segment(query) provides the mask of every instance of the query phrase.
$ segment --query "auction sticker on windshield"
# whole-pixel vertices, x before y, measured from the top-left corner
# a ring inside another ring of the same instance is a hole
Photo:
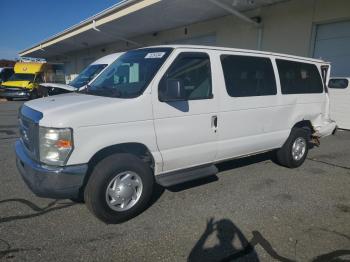
[[[145,59],[158,59],[162,58],[165,54],[165,52],[157,52],[153,53],[148,53],[145,57]]]

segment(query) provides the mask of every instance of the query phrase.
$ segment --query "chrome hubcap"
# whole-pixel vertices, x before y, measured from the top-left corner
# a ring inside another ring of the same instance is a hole
[[[130,171],[126,171],[118,174],[112,179],[108,186],[106,190],[106,201],[110,208],[116,211],[124,211],[129,209],[133,207],[139,200],[142,193],[143,186],[142,181],[138,174],[134,172]]]
[[[298,161],[302,159],[306,151],[306,140],[304,138],[300,137],[294,141],[292,148],[292,156],[295,161]]]

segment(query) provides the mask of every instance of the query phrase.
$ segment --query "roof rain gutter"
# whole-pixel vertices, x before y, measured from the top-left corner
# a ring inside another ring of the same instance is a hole
[[[235,16],[240,19],[257,27],[259,27],[262,25],[259,23],[247,16],[238,11],[231,6],[222,2],[219,0],[207,0],[209,1],[221,8],[227,11]]]
[[[95,31],[107,36],[108,37],[112,38],[111,39],[124,41],[125,42],[133,44],[136,46],[141,46],[143,45],[139,43],[132,40],[115,35],[110,33],[111,32],[105,31],[100,30],[102,29],[97,28],[96,24],[96,20],[92,20],[93,26],[92,24],[92,29],[95,30]]]
[[[258,31],[257,40],[257,49],[260,50],[262,49],[263,28],[263,27],[262,23],[260,23],[242,13],[238,11],[231,6],[218,0],[207,0],[219,7],[227,11],[241,20],[250,24],[256,27]]]

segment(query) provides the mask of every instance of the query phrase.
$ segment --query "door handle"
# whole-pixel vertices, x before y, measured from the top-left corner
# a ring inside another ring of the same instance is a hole
[[[218,124],[218,120],[217,116],[212,116],[211,119],[211,126],[215,133],[216,131],[217,133]]]

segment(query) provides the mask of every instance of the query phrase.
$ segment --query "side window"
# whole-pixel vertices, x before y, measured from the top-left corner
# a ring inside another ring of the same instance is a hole
[[[231,97],[240,97],[261,96],[276,95],[277,93],[276,82],[271,60],[267,58],[245,56],[229,55],[221,55],[221,61],[225,79],[226,89],[228,93]]]
[[[320,74],[316,65],[298,62],[276,59],[277,64],[281,83],[282,94],[295,94],[318,93],[323,93],[323,83]]]
[[[169,98],[169,94],[174,94],[174,99],[168,99],[168,101],[173,100],[191,100],[208,99],[212,98],[212,80],[209,54],[204,53],[181,53],[175,60],[165,74],[160,82],[159,89],[159,97],[160,101],[164,101],[163,97]],[[175,91],[168,89],[176,89]]]
[[[329,84],[329,88],[336,89],[346,89],[349,85],[349,80],[347,79],[342,79],[338,78],[340,79],[330,79]]]

